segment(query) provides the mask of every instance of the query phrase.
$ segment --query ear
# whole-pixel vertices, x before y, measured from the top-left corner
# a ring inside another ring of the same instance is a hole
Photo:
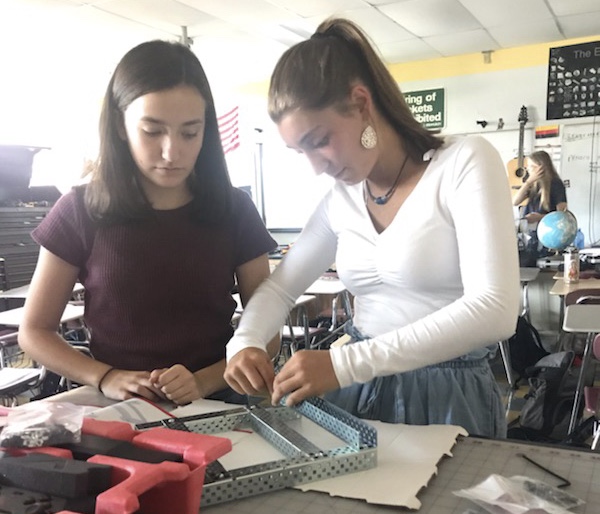
[[[358,83],[351,87],[350,96],[350,101],[352,105],[356,106],[361,117],[366,121],[372,120],[373,116],[373,109],[374,109],[372,96],[370,91],[363,83]]]

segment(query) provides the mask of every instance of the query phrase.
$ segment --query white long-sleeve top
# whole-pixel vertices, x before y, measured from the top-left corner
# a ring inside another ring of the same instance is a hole
[[[448,138],[442,147],[425,155],[423,159],[431,161],[419,182],[402,205],[390,225],[379,234],[374,227],[365,205],[362,183],[350,186],[337,182],[321,201],[296,242],[269,279],[260,286],[247,305],[238,328],[227,347],[228,360],[244,347],[263,348],[282,325],[295,300],[334,262],[341,280],[354,297],[354,325],[371,339],[329,350],[340,387],[453,359],[506,338],[514,333],[520,300],[517,242],[508,180],[499,154],[487,140],[478,136]]]

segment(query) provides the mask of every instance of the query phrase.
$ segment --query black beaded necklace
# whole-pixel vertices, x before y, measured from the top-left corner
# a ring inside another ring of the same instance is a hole
[[[407,154],[402,164],[394,182],[388,191],[384,195],[380,196],[374,196],[371,191],[367,180],[365,180],[366,191],[368,195],[373,202],[378,205],[385,205],[394,193],[396,188],[398,184],[399,179],[403,171],[408,160],[409,155]]]

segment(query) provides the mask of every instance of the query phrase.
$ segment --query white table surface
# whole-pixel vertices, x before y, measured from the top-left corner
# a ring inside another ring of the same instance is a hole
[[[309,295],[323,295],[332,294],[336,295],[341,293],[345,291],[346,289],[341,280],[337,278],[319,278],[311,285],[306,289],[305,293]]]
[[[588,304],[573,304],[565,307],[565,311],[563,325],[563,330],[567,332],[594,333],[600,332],[600,305]]]
[[[19,327],[23,318],[24,307],[20,307],[18,308],[0,312],[0,325],[3,325],[11,327]],[[61,317],[60,323],[63,323],[77,319],[82,318],[84,313],[84,305],[75,305],[68,303],[65,308]]]
[[[530,282],[535,280],[538,276],[540,272],[540,269],[536,267],[535,268],[531,267],[522,267],[519,269],[520,273],[520,282]]]
[[[15,288],[13,288],[0,292],[0,298],[25,299],[27,298],[29,292],[30,284],[28,284]],[[84,289],[83,285],[78,282],[73,286],[73,293],[76,294],[82,292]]]
[[[296,307],[305,305],[314,300],[315,300],[315,296],[311,295],[305,294],[296,299],[295,305]],[[236,302],[237,305],[235,311],[237,313],[243,313],[243,308],[241,300],[239,293],[234,293],[232,296]]]

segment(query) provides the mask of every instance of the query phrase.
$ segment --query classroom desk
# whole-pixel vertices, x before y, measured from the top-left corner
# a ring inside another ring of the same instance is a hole
[[[591,356],[593,342],[596,334],[600,332],[600,305],[588,304],[574,304],[566,306],[563,325],[563,330],[566,332],[583,333],[587,335],[581,364],[575,394],[568,430],[569,435],[574,429],[576,424],[578,412],[583,393],[585,375]]]
[[[15,288],[8,289],[4,291],[0,291],[0,299],[26,299],[29,293],[30,283],[22,286]],[[73,297],[74,297],[80,294],[84,291],[83,285],[78,282],[73,286]]]
[[[600,279],[592,278],[585,279],[581,279],[575,283],[567,283],[563,280],[562,275],[555,276],[556,280],[550,291],[550,295],[555,295],[564,296],[570,292],[575,291],[582,289],[596,289],[596,288],[600,289]]]
[[[540,268],[522,267],[519,269],[520,275],[520,280],[522,296],[522,310],[521,315],[525,317],[530,321],[529,304],[528,291],[529,283],[536,280],[540,272]]]
[[[327,297],[331,296],[331,324],[330,331],[334,331],[338,324],[337,313],[338,302],[341,298],[343,311],[347,319],[352,318],[352,306],[349,293],[341,281],[335,273],[331,274],[326,273],[307,288],[304,294],[308,295],[312,295],[320,297]],[[269,259],[271,274],[281,261],[281,259]]]
[[[344,312],[346,319],[352,318],[352,308],[349,293],[340,279],[336,277],[323,276],[317,280],[306,289],[305,294],[319,296],[331,296],[331,325],[330,330],[334,330],[338,326],[337,313],[337,309],[338,299],[341,298]]]
[[[20,307],[18,308],[0,312],[0,324],[9,327],[19,327],[23,318],[24,307]],[[68,322],[83,318],[84,312],[84,305],[76,305],[68,303],[65,308],[61,317],[60,322],[61,325]]]
[[[563,327],[565,315],[565,309],[564,298],[568,293],[582,289],[600,289],[600,279],[593,278],[581,279],[577,282],[573,283],[567,283],[564,281],[562,273],[554,275],[555,282],[549,292],[550,295],[560,296],[561,300],[559,308],[559,327]],[[559,332],[557,346],[561,348],[561,337],[563,334],[564,330]]]
[[[451,452],[452,456],[444,457],[439,461],[437,474],[433,476],[427,487],[420,491],[417,495],[423,506],[417,511],[396,507],[369,504],[364,501],[332,496],[317,492],[304,492],[294,489],[285,489],[224,503],[203,507],[200,511],[209,514],[290,514],[319,513],[376,514],[390,514],[394,512],[416,512],[420,514],[483,514],[487,512],[470,501],[454,496],[453,491],[474,486],[494,473],[507,477],[522,475],[556,486],[561,482],[521,457],[521,453],[570,481],[571,485],[563,490],[586,501],[586,505],[572,510],[573,514],[597,514],[600,503],[600,489],[597,484],[600,473],[600,454],[591,451],[510,440],[494,440],[471,437],[459,437]],[[78,404],[102,407],[118,403],[108,399],[91,386],[83,386],[49,398],[44,401],[67,401]]]

